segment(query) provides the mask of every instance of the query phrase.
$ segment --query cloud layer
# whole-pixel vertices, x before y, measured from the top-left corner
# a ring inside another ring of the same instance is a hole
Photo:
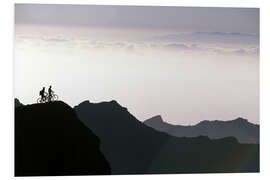
[[[35,45],[66,46],[79,48],[100,49],[124,50],[131,51],[168,51],[190,53],[205,53],[242,55],[259,55],[259,8],[226,8],[204,7],[176,7],[142,6],[113,6],[91,5],[60,5],[38,4],[15,4],[15,17],[16,33],[18,41],[23,41],[30,44],[34,41]],[[32,26],[23,30],[18,27]]]
[[[59,34],[51,35],[45,34],[40,35],[22,34],[18,33],[16,36],[17,43],[23,42],[27,44],[35,43],[35,46],[64,46],[76,48],[103,50],[116,50],[137,51],[168,51],[190,53],[188,54],[197,53],[206,53],[226,55],[235,55],[244,56],[246,55],[259,56],[259,35],[253,34],[214,32],[192,32],[188,33],[168,34],[156,36],[150,36],[147,38],[133,40],[123,38],[120,40],[116,38],[114,39],[105,39],[93,38],[93,35],[85,36],[84,37]]]
[[[190,33],[169,34],[161,36],[158,36],[150,38],[150,40],[159,41],[166,41],[170,42],[175,41],[177,42],[182,41],[187,41],[195,43],[201,43],[199,42],[214,44],[227,44],[240,45],[244,44],[257,45],[259,44],[259,35],[255,34],[238,33],[228,32],[194,32]]]

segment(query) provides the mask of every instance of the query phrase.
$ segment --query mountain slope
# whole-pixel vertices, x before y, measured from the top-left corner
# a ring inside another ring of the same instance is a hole
[[[33,176],[66,175],[79,175],[110,174],[110,166],[99,149],[100,142],[98,137],[94,134],[82,123],[78,119],[76,114],[73,109],[63,102],[58,101],[49,103],[28,105],[15,108],[15,176]]]
[[[144,124],[153,128],[159,131],[165,132],[171,135],[179,137],[194,137],[202,135],[207,136],[212,139],[222,138],[230,136],[236,137],[240,143],[252,143],[259,144],[259,126],[248,122],[247,120],[242,118],[238,118],[234,120],[228,121],[203,121],[193,126],[189,126],[173,125],[164,122],[159,115],[157,120],[157,116],[156,116],[144,121]]]
[[[23,104],[18,100],[20,99],[15,98],[14,102],[15,108],[18,107],[23,106]]]
[[[96,103],[92,103],[85,101],[74,108],[80,120],[94,132],[101,140],[101,149],[111,166],[112,174],[142,174],[181,173],[218,172],[259,172],[259,145],[251,145],[239,144],[237,140],[233,137],[229,137],[216,140],[211,140],[207,137],[201,136],[194,138],[180,138],[168,135],[167,133],[159,132],[137,120],[133,115],[128,112],[127,108],[121,106],[115,101]]]

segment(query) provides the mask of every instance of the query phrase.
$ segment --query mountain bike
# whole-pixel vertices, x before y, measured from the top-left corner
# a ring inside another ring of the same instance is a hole
[[[49,95],[49,94],[45,92],[44,94],[44,98],[42,99],[40,96],[37,100],[37,103],[44,103],[53,101],[57,101],[58,99],[58,95],[53,93],[50,98]]]
[[[48,94],[47,98],[48,103],[49,102],[58,100],[58,95],[53,93],[50,98]]]

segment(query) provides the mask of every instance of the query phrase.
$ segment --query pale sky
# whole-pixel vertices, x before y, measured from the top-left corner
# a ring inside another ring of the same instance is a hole
[[[259,9],[253,8],[201,8],[167,7],[113,6],[71,5],[47,5],[15,4],[15,58],[14,62],[15,78],[15,96],[25,104],[35,103],[42,87],[51,85],[60,98],[73,107],[83,101],[97,102],[115,100],[125,107],[141,121],[156,115],[161,115],[165,121],[175,124],[190,125],[195,124],[203,120],[230,120],[240,117],[246,118],[251,122],[259,124]]]

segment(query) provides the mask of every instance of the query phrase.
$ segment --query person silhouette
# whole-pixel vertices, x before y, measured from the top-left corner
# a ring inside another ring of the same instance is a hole
[[[41,100],[42,101],[44,102],[46,100],[45,93],[45,88],[44,86],[40,92]]]
[[[52,95],[54,92],[51,87],[51,85],[48,90],[48,100],[51,101],[52,97]]]

